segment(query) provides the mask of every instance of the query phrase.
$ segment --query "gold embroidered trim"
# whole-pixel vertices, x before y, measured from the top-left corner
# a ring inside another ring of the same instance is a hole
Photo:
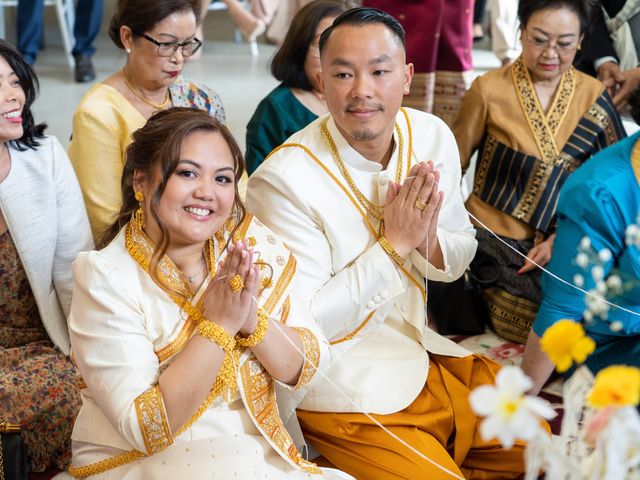
[[[155,385],[144,392],[134,400],[138,420],[148,454],[155,454],[165,449],[173,443],[173,438],[171,434],[165,410],[159,385]]]
[[[513,216],[526,222],[530,221],[550,176],[554,165],[560,155],[560,151],[555,141],[555,132],[553,128],[558,128],[568,108],[575,89],[575,69],[571,68],[562,75],[550,114],[551,126],[542,109],[539,102],[528,71],[520,57],[511,67],[514,84],[522,110],[529,124],[531,132],[538,146],[540,154],[540,160],[524,189],[524,193],[513,212]]]
[[[298,327],[292,327],[293,330],[297,332],[303,342],[305,358],[300,376],[295,388],[305,385],[313,378],[320,364],[320,349],[318,339],[310,329]]]
[[[97,462],[81,467],[77,467],[69,466],[68,473],[75,478],[86,478],[90,476],[99,474],[132,462],[141,458],[145,457],[145,454],[136,450],[131,450],[131,451]]]
[[[296,271],[296,261],[294,256],[290,253],[288,261],[277,281],[276,284],[267,300],[264,304],[263,308],[269,316],[272,314],[278,302],[285,291],[288,287]]]
[[[481,157],[478,158],[474,183],[474,192],[477,196],[481,197],[481,192],[486,182],[487,174],[495,153],[498,144],[496,138],[491,135],[487,135],[483,149],[480,153]],[[503,157],[499,160],[501,161]]]
[[[160,362],[163,362],[177,353],[182,349],[184,345],[191,337],[196,327],[196,323],[190,316],[186,321],[178,335],[172,342],[155,352]]]
[[[291,303],[290,296],[288,295],[282,305],[280,321],[282,324],[286,324],[287,321],[289,316],[291,305]]]
[[[299,468],[309,473],[320,474],[321,470],[314,464],[303,459],[295,446],[280,417],[276,402],[273,380],[256,358],[252,354],[240,368],[240,377],[244,392],[248,411],[262,433],[269,438],[278,452],[286,457]]]
[[[575,92],[576,78],[575,69],[572,67],[561,77],[560,84],[552,101],[547,117],[547,122],[549,127],[555,138],[567,114]]]
[[[82,376],[78,374],[77,373],[76,380],[76,385],[79,390],[86,389],[87,387],[87,386]]]
[[[631,160],[631,164],[637,181],[640,185],[640,139],[635,144],[632,151]]]
[[[369,230],[377,237],[375,230],[368,219],[367,216],[350,192],[324,164],[306,147],[300,144],[284,144],[275,148],[267,157],[267,159],[280,150],[286,148],[294,147],[295,148],[300,148],[307,153],[312,160],[320,167],[323,169],[345,194],[362,217]]]
[[[575,89],[576,75],[573,67],[563,74],[557,89],[548,118],[544,113],[540,104],[528,70],[520,57],[511,67],[514,84],[521,107],[540,152],[541,160],[552,163],[560,151],[555,141],[555,134],[566,114]]]
[[[374,310],[367,316],[363,323],[360,324],[354,331],[342,338],[333,341],[329,341],[330,345],[335,345],[353,339],[367,324],[371,319],[377,310]]]

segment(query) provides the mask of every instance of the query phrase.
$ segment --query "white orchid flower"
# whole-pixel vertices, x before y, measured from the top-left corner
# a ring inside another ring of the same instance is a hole
[[[477,388],[470,394],[470,401],[473,411],[479,416],[485,417],[480,426],[480,434],[485,441],[497,437],[505,449],[511,448],[517,439],[528,440],[541,430],[540,419],[551,419],[556,415],[548,402],[539,398],[525,395],[526,391],[532,386],[532,381],[516,366],[505,366],[498,373],[496,377],[496,386],[484,385]]]

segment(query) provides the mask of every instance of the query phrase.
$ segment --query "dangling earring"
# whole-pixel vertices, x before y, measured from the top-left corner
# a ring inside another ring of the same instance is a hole
[[[144,226],[145,219],[144,212],[142,206],[142,201],[144,200],[144,196],[142,192],[136,191],[135,196],[136,201],[139,203],[139,207],[135,213],[132,220],[136,223],[138,227],[142,229]]]

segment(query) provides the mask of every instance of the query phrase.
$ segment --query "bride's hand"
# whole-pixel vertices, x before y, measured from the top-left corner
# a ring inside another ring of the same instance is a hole
[[[258,320],[257,315],[257,300],[259,280],[259,265],[253,265],[252,268],[254,272],[254,276],[255,280],[253,290],[251,294],[252,301],[251,302],[251,308],[249,312],[245,322],[239,331],[240,334],[245,337],[251,335],[255,331],[257,324]],[[247,285],[247,292],[249,288]]]
[[[253,297],[255,293],[257,282],[257,274],[253,266],[253,251],[247,248],[245,244],[238,242],[229,245],[227,255],[224,261],[220,263],[217,274],[211,282],[204,295],[204,303],[205,317],[210,321],[219,325],[232,335],[236,334],[244,325],[253,309]],[[235,292],[231,284],[232,281],[244,287]],[[236,276],[241,281],[233,280]]]

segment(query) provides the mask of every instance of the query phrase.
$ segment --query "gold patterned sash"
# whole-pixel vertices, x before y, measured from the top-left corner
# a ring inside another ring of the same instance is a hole
[[[556,143],[555,137],[567,113],[575,91],[576,79],[575,69],[571,67],[562,75],[548,114],[545,114],[541,106],[528,70],[521,57],[513,64],[511,69],[515,88],[522,109],[540,153],[540,158],[546,163],[553,163],[554,159],[559,155],[561,150]]]

